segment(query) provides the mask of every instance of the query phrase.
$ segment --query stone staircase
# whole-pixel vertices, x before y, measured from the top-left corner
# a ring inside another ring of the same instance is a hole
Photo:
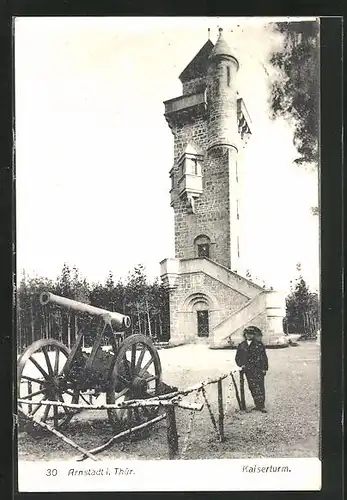
[[[265,292],[260,292],[259,294],[251,299],[246,303],[221,322],[213,329],[210,347],[213,348],[226,347],[236,345],[243,340],[243,329],[250,324],[256,324],[256,326],[263,327],[266,322],[265,314],[266,304],[266,297]]]
[[[264,288],[231,270],[207,258],[192,258],[188,259],[168,259],[162,262],[162,281],[169,283],[179,306],[178,314],[188,318],[194,312],[185,310],[181,305],[187,303],[187,298],[182,301],[185,296],[185,290],[191,290],[191,295],[210,294],[210,312],[210,336],[201,342],[207,342],[212,349],[235,347],[243,340],[243,329],[251,324],[259,327],[263,333],[263,341],[265,345],[270,346],[283,347],[289,344],[283,332],[282,321],[285,314],[285,297],[280,292]],[[187,319],[178,325],[177,330],[180,334],[184,330],[188,320]],[[194,342],[198,342],[199,338],[195,337]]]
[[[234,289],[236,284],[238,291],[247,295],[248,301],[224,319],[213,328],[210,343],[210,348],[217,348],[236,347],[243,339],[243,332],[244,328],[250,325],[258,326],[263,332],[263,340],[264,344],[270,347],[286,347],[288,344],[288,340],[283,332],[282,325],[282,320],[285,314],[285,301],[284,296],[280,292],[264,288],[232,271],[219,265],[210,260],[208,265],[204,267],[204,271],[208,273]]]

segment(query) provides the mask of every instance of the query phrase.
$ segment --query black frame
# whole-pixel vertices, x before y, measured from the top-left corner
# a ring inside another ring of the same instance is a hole
[[[321,160],[321,248],[322,330],[330,334],[322,337],[322,443],[323,483],[321,492],[251,492],[129,493],[117,493],[117,498],[159,499],[163,497],[208,498],[250,498],[265,499],[269,498],[322,499],[326,500],[342,498],[342,461],[343,441],[341,420],[343,391],[343,305],[343,214],[342,123],[342,19],[338,17],[323,18],[321,25],[321,89],[322,95],[321,118],[322,149]],[[0,378],[2,385],[2,405],[0,433],[0,459],[0,488],[3,498],[24,498],[32,500],[39,498],[105,498],[108,493],[18,494],[16,486],[16,442],[12,443],[13,418],[12,413],[12,394],[15,341],[12,334],[15,314],[13,307],[13,250],[15,246],[15,195],[13,191],[12,154],[12,37],[11,16],[28,15],[158,15],[250,15],[245,5],[239,5],[239,11],[230,12],[230,4],[217,2],[208,5],[203,3],[196,7],[177,1],[153,5],[147,2],[117,4],[117,13],[114,3],[82,2],[77,7],[65,1],[46,1],[29,2],[14,0],[1,10],[0,39],[4,48],[1,69],[0,99],[2,104],[0,138],[1,157],[0,174],[0,208],[2,224],[0,241],[2,276],[0,283],[1,291],[2,333],[0,337]],[[281,15],[311,15],[314,10],[322,16],[342,13],[343,2],[310,2],[303,0],[290,3],[290,13],[287,8]],[[278,15],[281,7],[278,2],[259,3],[252,11],[251,15]],[[108,497],[114,498],[114,493]]]

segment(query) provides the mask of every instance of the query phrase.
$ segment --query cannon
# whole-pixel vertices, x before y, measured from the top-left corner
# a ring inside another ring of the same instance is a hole
[[[83,326],[77,333],[75,344],[69,349],[65,344],[54,339],[40,339],[29,346],[18,359],[17,378],[17,395],[20,400],[28,400],[28,404],[19,403],[21,410],[27,414],[45,423],[50,423],[56,428],[65,427],[78,410],[61,406],[45,404],[45,401],[91,405],[103,392],[106,396],[106,404],[120,403],[130,399],[146,399],[162,393],[164,384],[161,379],[162,370],[159,355],[152,341],[143,334],[131,334],[127,336],[131,323],[129,316],[99,308],[44,291],[40,296],[40,301],[43,306],[50,304],[92,317],[98,322],[96,332],[92,332],[93,344],[88,353],[83,348],[83,339],[87,330]],[[121,428],[138,424],[150,420],[159,409],[140,408],[108,409],[108,418],[112,425]]]

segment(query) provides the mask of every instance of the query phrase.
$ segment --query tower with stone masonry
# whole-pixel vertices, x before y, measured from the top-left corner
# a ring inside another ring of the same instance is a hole
[[[209,40],[179,77],[183,87],[183,96],[165,102],[166,110],[165,115],[174,136],[174,165],[170,173],[172,182],[171,199],[175,217],[175,253],[177,258],[191,258],[204,251],[204,247],[199,246],[205,243],[206,256],[226,267],[236,269],[240,254],[240,219],[238,155],[242,142],[240,131],[244,137],[250,134],[250,120],[242,99],[238,98],[236,80],[239,64],[224,39],[221,31],[216,47]]]
[[[182,86],[182,95],[164,102],[166,119],[174,137],[174,163],[170,172],[171,182],[171,205],[174,211],[175,258],[162,261],[162,281],[170,290],[170,336],[174,342],[194,341],[201,337],[207,337],[212,345],[231,343],[239,336],[241,329],[250,320],[264,329],[266,325],[265,290],[231,271],[238,268],[241,250],[240,231],[242,216],[240,212],[240,178],[242,174],[241,151],[251,133],[251,121],[243,100],[239,96],[237,88],[237,77],[239,62],[226,42],[221,29],[215,46],[209,39],[179,76]]]

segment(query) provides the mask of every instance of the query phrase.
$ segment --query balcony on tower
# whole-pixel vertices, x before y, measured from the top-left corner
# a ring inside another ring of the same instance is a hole
[[[202,179],[202,167],[201,163],[203,158],[203,155],[197,152],[195,148],[190,144],[188,144],[184,152],[182,153],[177,162],[178,180],[178,193],[180,197],[192,196],[197,197],[203,192]]]
[[[205,114],[207,107],[207,102],[206,89],[200,92],[188,95],[184,95],[168,100],[164,102],[165,108],[165,113],[164,115],[169,125],[170,126],[190,120],[190,119]]]
[[[190,213],[194,213],[194,200],[198,198],[203,192],[202,171],[202,163],[203,155],[198,152],[191,144],[188,144],[186,148],[177,161],[177,179],[176,194],[179,198],[187,200],[187,206]]]

